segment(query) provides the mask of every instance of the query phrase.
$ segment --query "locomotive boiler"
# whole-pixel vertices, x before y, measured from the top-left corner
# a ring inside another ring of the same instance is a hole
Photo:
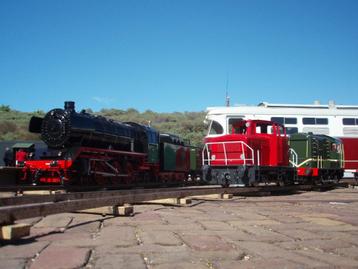
[[[75,103],[71,101],[66,101],[63,109],[56,108],[48,112],[44,118],[32,117],[30,121],[29,130],[31,132],[41,134],[41,139],[47,144],[49,148],[58,149],[77,146],[87,146],[99,148],[110,148],[118,150],[141,152],[145,151],[145,144],[147,144],[145,131],[139,126],[115,121],[99,116],[92,115],[83,111],[78,114],[75,110]]]

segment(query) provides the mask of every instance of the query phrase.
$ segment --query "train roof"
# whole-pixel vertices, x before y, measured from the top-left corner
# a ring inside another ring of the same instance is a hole
[[[208,115],[220,114],[235,115],[257,114],[268,115],[274,114],[277,115],[318,115],[326,116],[331,115],[354,116],[358,116],[358,105],[338,105],[331,101],[327,104],[320,104],[318,101],[313,104],[279,104],[264,102],[262,102],[257,105],[239,105],[228,107],[223,106],[221,107],[208,107],[207,109]]]
[[[299,133],[291,134],[290,137],[291,140],[295,140],[297,139],[299,140],[303,138],[307,139],[308,137],[312,137],[320,139],[324,139],[336,142],[337,143],[342,143],[341,139],[322,134],[314,134],[311,132],[306,133],[300,132]]]

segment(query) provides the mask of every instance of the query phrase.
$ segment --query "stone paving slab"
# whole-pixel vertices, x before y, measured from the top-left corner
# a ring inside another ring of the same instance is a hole
[[[31,264],[30,269],[46,269],[50,268],[52,269],[73,268],[79,268],[87,263],[90,255],[90,249],[83,248],[79,248],[64,246],[63,247],[55,246],[51,245],[43,251],[42,251],[38,258]]]
[[[5,260],[1,260],[0,265],[0,269],[17,268],[25,268],[26,264],[26,259],[7,259]]]
[[[214,260],[212,268],[223,269],[258,269],[262,268],[269,269],[279,269],[283,268],[288,269],[299,269],[310,268],[308,267],[282,258],[280,259],[263,259],[249,260],[235,261],[229,260],[219,261],[215,261]]]
[[[94,256],[94,264],[95,262],[94,268],[103,269],[101,268],[116,269],[147,269],[146,264],[143,258],[140,254],[123,254],[117,253],[119,254],[115,254],[100,256]]]
[[[203,202],[191,207],[179,207],[143,204],[135,206],[134,217],[116,217],[85,213],[72,213],[60,214],[39,219],[26,220],[34,224],[30,235],[18,241],[0,242],[0,268],[87,268],[140,268],[147,269],[176,268],[180,269],[195,268],[217,269],[230,268],[358,268],[358,189],[340,189],[324,192],[310,192],[288,195],[257,197]]]
[[[152,244],[164,246],[178,246],[183,244],[182,240],[172,231],[163,231],[143,230],[139,230],[138,235],[138,240],[140,240],[140,243],[147,244]]]
[[[34,225],[34,227],[46,227],[63,228],[67,227],[72,221],[73,220],[73,216],[71,214],[65,213],[66,214],[55,215],[51,215],[43,219]]]
[[[25,241],[21,241],[13,244],[10,243],[0,247],[0,258],[1,262],[6,260],[9,259],[30,259],[34,258],[37,254],[47,247],[50,244],[47,242],[39,242],[33,241],[35,242],[29,241],[31,242]]]
[[[100,244],[105,244],[108,242],[115,247],[128,247],[138,245],[138,240],[136,235],[137,231],[134,227],[123,227],[119,228],[115,226],[110,226],[106,227],[103,227],[96,240]]]

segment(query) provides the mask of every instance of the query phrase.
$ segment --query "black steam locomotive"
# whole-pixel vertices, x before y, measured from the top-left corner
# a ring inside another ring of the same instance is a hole
[[[48,145],[49,151],[57,153],[44,156],[40,159],[27,161],[23,169],[23,180],[37,183],[89,183],[94,184],[112,183],[124,184],[153,181],[157,182],[186,181],[192,174],[198,174],[200,167],[199,151],[175,135],[167,134],[161,134],[153,128],[132,122],[119,122],[84,112],[76,113],[74,101],[67,101],[63,109],[54,109],[49,111],[44,118],[34,117],[30,120],[29,131],[41,134],[41,139]]]
[[[83,111],[80,113],[75,112],[75,104],[71,101],[66,101],[64,109],[54,109],[48,112],[44,118],[34,117],[31,118],[29,128],[30,132],[41,134],[41,139],[51,148],[58,149],[79,146],[85,146],[99,148],[111,148],[116,150],[120,150],[140,152],[145,152],[145,146],[147,143],[147,136],[146,132],[147,128],[144,126],[132,123],[124,123],[111,120],[101,116],[92,115]]]

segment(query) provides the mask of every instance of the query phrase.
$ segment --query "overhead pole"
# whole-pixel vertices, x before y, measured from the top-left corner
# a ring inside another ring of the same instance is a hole
[[[229,80],[229,76],[227,72],[226,83],[226,98],[225,103],[226,101],[226,107],[230,107],[230,98],[228,94]]]

